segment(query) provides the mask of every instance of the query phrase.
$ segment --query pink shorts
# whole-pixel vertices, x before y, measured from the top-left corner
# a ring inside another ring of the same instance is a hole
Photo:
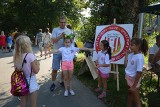
[[[127,82],[128,86],[132,87],[134,83],[135,79],[135,77],[133,77],[126,75],[125,78]],[[140,86],[140,83],[141,81],[140,79],[136,87],[137,88],[141,87]]]
[[[73,70],[74,68],[74,66],[73,61],[62,61],[62,70]]]
[[[106,79],[109,78],[109,73],[107,74],[103,74],[99,69],[98,71],[98,75],[101,77]]]

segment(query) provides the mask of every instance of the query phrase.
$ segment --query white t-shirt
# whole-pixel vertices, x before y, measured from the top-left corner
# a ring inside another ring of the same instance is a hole
[[[26,63],[24,63],[23,68],[22,68],[22,64],[16,64],[15,66],[19,69],[21,69],[21,67],[24,73],[25,73],[26,78],[30,77],[31,69],[31,62],[33,62],[36,58],[36,57],[33,53],[29,53],[28,52],[27,57],[25,52],[23,55],[23,60],[25,56],[26,56],[25,61],[26,59]],[[32,76],[35,75],[32,71]],[[22,63],[23,63],[23,62],[22,61]]]
[[[155,53],[156,54],[158,52],[159,48],[156,43],[153,45],[154,54]]]
[[[25,58],[27,63],[24,63],[22,71],[23,70],[24,71],[26,78],[30,77],[31,69],[31,62],[33,62],[36,58],[36,56],[32,53],[28,53],[26,57],[27,58]],[[25,57],[26,53],[23,55],[23,59]],[[32,76],[35,75],[32,71]]]
[[[36,58],[36,56],[32,53],[28,53],[27,56],[26,56],[26,53],[24,53],[23,56],[24,59],[25,55],[26,57],[25,60],[26,60],[26,64],[25,62],[22,69],[30,86],[29,87],[30,93],[31,93],[39,89],[39,86],[37,82],[36,76],[32,71],[32,75],[31,72],[31,64]],[[17,66],[16,64],[17,68],[21,68],[22,66],[22,64],[18,65]],[[30,77],[31,74],[31,79]]]
[[[32,75],[31,72],[31,64],[35,59],[36,61],[36,56],[32,53],[28,53],[25,59],[26,59],[26,63],[24,63],[23,70],[23,71],[25,74],[27,80],[30,85],[29,89],[31,94],[33,92],[35,92],[33,91],[39,90],[39,86],[37,82],[36,76],[32,71]],[[25,57],[26,53],[22,55],[24,56],[22,57]],[[31,74],[31,79],[30,77]]]
[[[59,26],[58,28],[54,28],[52,32],[52,38],[55,38],[61,35],[63,32],[68,35],[72,33],[71,30],[66,27],[63,29],[62,30]],[[62,37],[59,41],[53,44],[53,49],[57,49],[56,50],[63,46],[64,46],[64,40]]]
[[[80,50],[78,49],[80,48],[78,48],[71,46],[69,47],[63,47],[59,48],[59,50],[62,54],[62,61],[73,61],[75,53]]]
[[[154,48],[152,47],[149,48],[149,52],[150,56],[152,53],[154,56]],[[151,62],[148,61],[148,68],[151,69],[152,67],[151,66]]]
[[[149,54],[155,54],[154,49],[154,47],[150,47],[149,50]]]
[[[158,47],[156,43],[153,45],[154,54],[156,54],[160,48]],[[156,63],[160,65],[160,60],[156,62]]]
[[[142,72],[144,63],[144,58],[142,53],[136,54],[132,53],[128,55],[128,59],[127,66],[125,69],[125,73],[130,76],[133,77],[135,77],[137,73],[137,71]]]
[[[105,54],[101,51],[99,51],[97,57],[98,64],[110,64],[109,54]],[[110,71],[110,66],[108,67],[99,67],[98,69],[104,74],[108,74]]]

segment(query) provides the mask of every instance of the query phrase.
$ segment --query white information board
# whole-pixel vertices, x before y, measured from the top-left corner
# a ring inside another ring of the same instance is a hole
[[[124,58],[126,50],[128,50],[130,46],[130,41],[132,37],[133,29],[133,24],[115,24],[117,25],[113,24],[115,25],[105,25],[97,26],[96,28],[96,32],[94,46],[94,50],[97,50],[93,52],[93,61],[95,61],[97,56],[98,51],[100,51],[99,45],[100,43],[100,41],[104,40],[108,40],[110,44],[110,46],[112,50],[112,56],[111,63],[116,64],[124,64]]]

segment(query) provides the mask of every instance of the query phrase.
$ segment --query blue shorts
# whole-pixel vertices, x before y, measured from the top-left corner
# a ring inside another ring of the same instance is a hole
[[[41,43],[38,43],[39,49],[41,52],[43,49],[43,42],[39,42]]]
[[[59,70],[60,68],[62,57],[62,55],[60,54],[53,54],[52,65],[52,70]]]

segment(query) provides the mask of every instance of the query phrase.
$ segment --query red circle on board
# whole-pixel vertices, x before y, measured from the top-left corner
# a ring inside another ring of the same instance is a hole
[[[130,45],[130,38],[128,32],[123,28],[119,26],[115,25],[110,25],[112,26],[108,26],[103,29],[98,35],[96,39],[95,45],[96,49],[96,52],[100,51],[99,46],[101,44],[99,44],[102,37],[105,33],[109,31],[114,30],[121,33],[123,38],[124,38],[124,46],[121,52],[120,52],[116,55],[111,57],[113,58],[110,60],[115,61],[117,61],[124,57],[125,55],[126,50],[128,50]]]

